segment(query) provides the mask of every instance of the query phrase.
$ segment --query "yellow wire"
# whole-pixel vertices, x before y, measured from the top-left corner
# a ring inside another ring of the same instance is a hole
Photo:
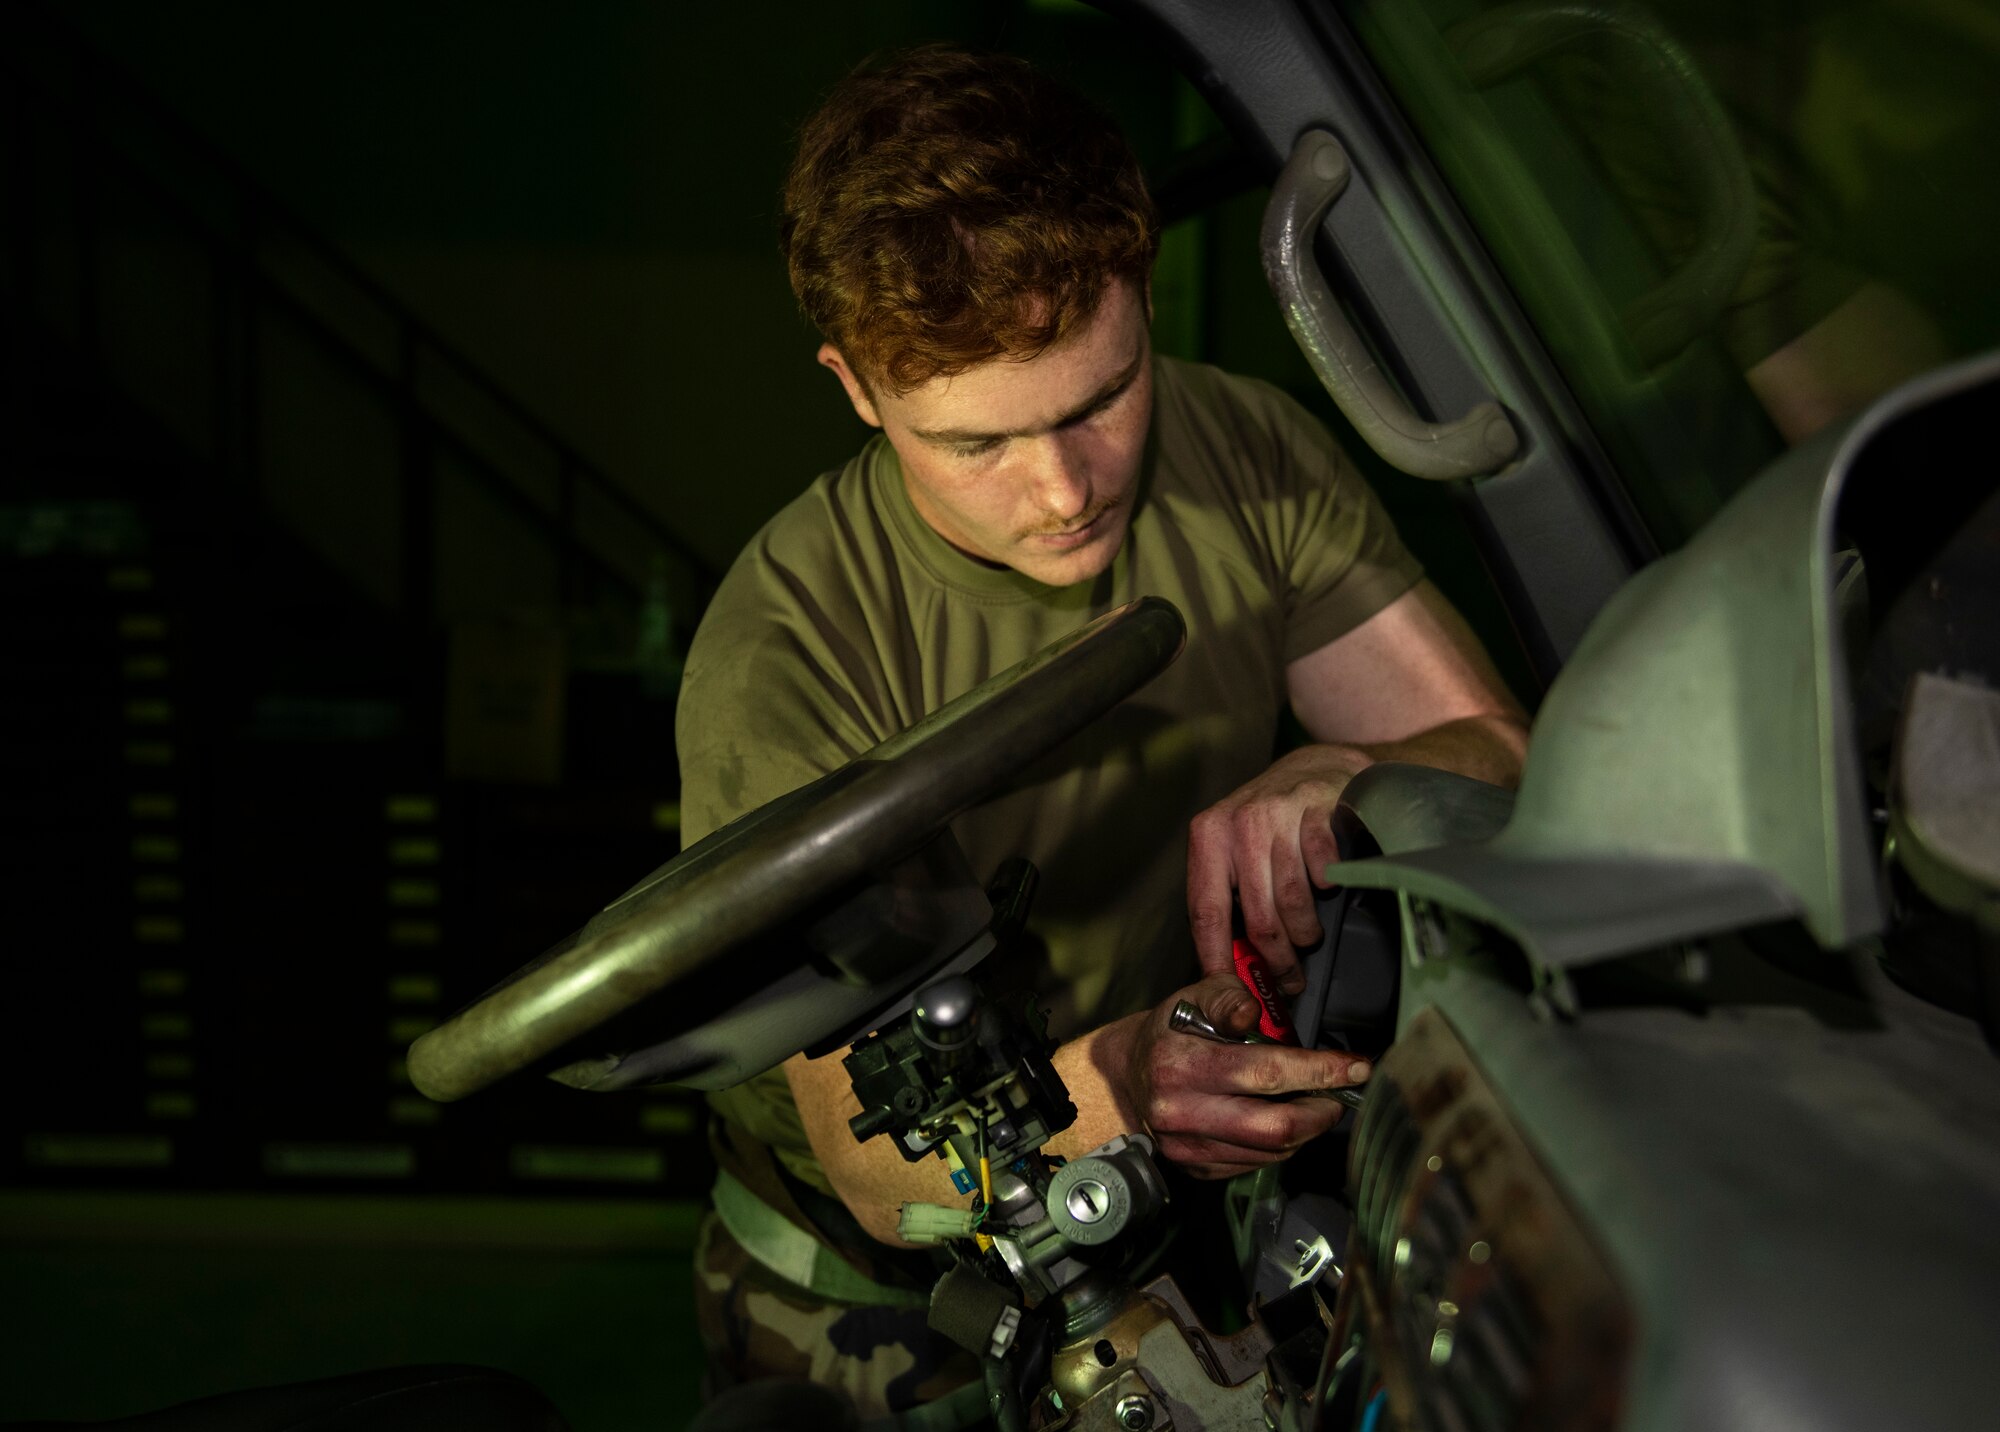
[[[982,1152],[979,1161],[980,1184],[983,1206],[990,1211],[992,1191],[990,1164],[988,1157]],[[975,1235],[980,1252],[991,1250],[993,1240],[982,1231]]]

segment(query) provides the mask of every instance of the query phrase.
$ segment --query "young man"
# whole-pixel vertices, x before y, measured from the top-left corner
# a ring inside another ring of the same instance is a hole
[[[1121,1131],[1150,1131],[1165,1158],[1214,1178],[1282,1159],[1337,1118],[1333,1101],[1274,1102],[1269,1095],[1366,1079],[1367,1065],[1336,1053],[1217,1045],[1165,1032],[1165,1011],[1187,996],[1225,1027],[1247,1025],[1252,1006],[1229,961],[1231,902],[1283,984],[1301,986],[1293,947],[1318,938],[1311,883],[1335,856],[1329,818],[1344,782],[1374,759],[1419,760],[1510,783],[1526,743],[1522,719],[1462,622],[1423,579],[1372,496],[1324,431],[1274,388],[1151,353],[1149,273],[1157,242],[1153,209],[1124,139],[1086,103],[1017,60],[926,48],[854,74],[807,123],[785,192],[781,234],[795,292],[826,340],[817,353],[875,435],[846,467],[824,476],[753,539],[724,582],[691,651],[678,721],[686,841],[824,774],[1097,614],[1147,593],[1172,599],[1189,622],[1187,650],[1165,674],[954,828],[978,875],[1023,854],[1042,870],[1032,953],[984,975],[1038,991],[1080,1119],[1053,1150],[1073,1157]],[[884,1139],[857,1145],[845,1123],[857,1107],[836,1056],[789,1065],[714,1100],[725,1191],[699,1257],[698,1292],[713,1356],[730,1375],[793,1373],[842,1386],[868,1416],[931,1396],[953,1376],[921,1327],[929,1268],[890,1247],[902,1202],[954,1198],[941,1163],[906,1164]],[[1269,763],[1283,702],[1317,743]],[[791,1229],[829,1249],[801,1261]]]

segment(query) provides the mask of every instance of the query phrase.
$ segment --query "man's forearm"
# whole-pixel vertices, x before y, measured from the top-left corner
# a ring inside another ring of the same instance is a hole
[[[1140,1131],[1144,1124],[1131,1105],[1127,1081],[1132,1043],[1139,1023],[1149,1016],[1142,1012],[1100,1027],[1058,1048],[1053,1061],[1077,1109],[1076,1123],[1052,1139],[1046,1150],[1069,1160],[1089,1152],[1116,1135]]]
[[[1510,788],[1518,785],[1528,742],[1528,728],[1523,721],[1504,715],[1479,715],[1447,722],[1399,740],[1354,745],[1354,749],[1364,754],[1370,762],[1397,761],[1431,766]]]
[[[907,1162],[890,1137],[880,1135],[863,1143],[855,1141],[846,1122],[861,1109],[842,1063],[845,1050],[812,1061],[797,1056],[785,1067],[809,1139],[835,1190],[870,1235],[886,1244],[903,1245],[895,1232],[902,1203],[914,1201],[961,1204],[965,1197],[954,1189],[945,1162],[934,1157]],[[1078,1111],[1077,1122],[1051,1141],[1047,1151],[1072,1159],[1116,1135],[1140,1128],[1121,1083],[1134,1027],[1142,1014],[1094,1030],[1057,1048],[1053,1061]]]

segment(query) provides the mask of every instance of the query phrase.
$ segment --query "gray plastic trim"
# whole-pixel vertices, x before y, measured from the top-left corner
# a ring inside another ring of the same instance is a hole
[[[1932,372],[1886,395],[1854,419],[1791,451],[1735,497],[1683,550],[1636,575],[1606,608],[1545,700],[1537,719],[1520,793],[1506,829],[1490,841],[1340,864],[1337,877],[1344,885],[1406,890],[1506,929],[1540,963],[1557,967],[1785,917],[1797,917],[1823,947],[1838,948],[1881,931],[1885,917],[1866,812],[1835,584],[1834,522],[1843,488],[1875,439],[1891,426],[1957,395],[2000,388],[2000,351]]]

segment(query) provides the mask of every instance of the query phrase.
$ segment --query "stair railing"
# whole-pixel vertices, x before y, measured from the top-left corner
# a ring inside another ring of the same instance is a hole
[[[303,339],[395,427],[396,561],[375,585],[375,595],[424,627],[436,619],[439,576],[438,483],[443,466],[463,474],[552,551],[556,600],[567,615],[629,634],[637,597],[665,578],[677,625],[689,625],[713,590],[716,575],[702,555],[516,398],[133,79],[108,63],[68,26],[35,6],[18,6],[7,21],[13,42],[0,46],[0,73],[14,72],[1,106],[6,279],[18,305],[73,342],[86,362],[115,381],[119,317],[108,300],[109,257],[118,243],[171,267],[175,246],[193,245],[208,293],[199,319],[182,303],[183,331],[165,321],[151,330],[151,343],[207,347],[206,395],[170,361],[149,360],[181,398],[135,393],[247,496],[271,504],[270,341]],[[148,301],[170,298],[174,283],[152,285]]]

